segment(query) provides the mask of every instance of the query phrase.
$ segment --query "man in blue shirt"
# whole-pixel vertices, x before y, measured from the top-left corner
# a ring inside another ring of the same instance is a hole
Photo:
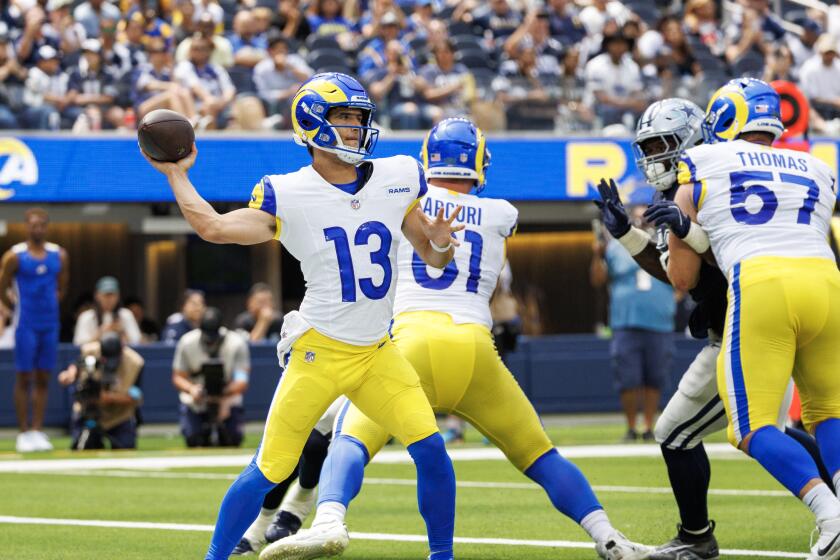
[[[605,245],[598,243],[591,271],[593,285],[600,288],[609,280],[610,306],[610,325],[613,334],[611,356],[623,410],[626,416],[628,428],[624,441],[633,441],[639,437],[636,427],[637,413],[641,402],[645,426],[642,439],[654,441],[652,429],[663,386],[668,377],[673,351],[672,335],[676,305],[673,290],[670,286],[652,277],[639,266],[617,240],[612,239]],[[636,189],[630,196],[628,211],[638,227],[643,227],[642,213],[652,201],[652,187]]]
[[[8,307],[15,309],[15,365],[17,377],[14,393],[14,400],[20,432],[16,441],[17,452],[24,452],[52,450],[52,446],[42,430],[49,376],[56,364],[60,325],[59,320],[59,303],[66,291],[69,276],[67,252],[57,245],[45,241],[49,217],[43,209],[33,208],[25,213],[27,240],[14,246],[4,254],[0,263],[0,301]],[[32,387],[32,422],[29,422],[30,391]],[[14,301],[9,294],[13,289],[15,296]]]

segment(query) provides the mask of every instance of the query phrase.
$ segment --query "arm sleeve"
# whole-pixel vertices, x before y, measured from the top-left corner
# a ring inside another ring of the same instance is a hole
[[[189,372],[190,371],[187,362],[184,347],[185,345],[183,336],[178,342],[175,349],[172,366],[172,370],[177,370]]]
[[[96,331],[96,327],[94,315],[88,312],[83,312],[78,319],[74,331],[73,344],[79,346],[91,341],[95,338]]]
[[[123,325],[124,330],[128,344],[132,345],[139,344],[142,340],[142,335],[135,319],[130,310],[124,308],[119,311],[120,320]]]
[[[242,372],[249,373],[251,368],[249,347],[246,341],[240,337],[241,342],[238,346],[234,355],[232,372]],[[240,335],[234,333],[235,337]]]

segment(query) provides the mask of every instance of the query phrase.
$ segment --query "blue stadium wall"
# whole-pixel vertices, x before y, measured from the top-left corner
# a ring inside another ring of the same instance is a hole
[[[609,341],[589,335],[557,335],[523,339],[517,351],[509,356],[508,363],[518,382],[540,413],[614,412],[619,410],[618,395],[614,388],[610,364]],[[178,397],[171,381],[173,346],[155,344],[136,347],[146,361],[141,383],[146,398],[141,411],[145,422],[152,423],[173,423],[178,421]],[[265,343],[251,346],[252,372],[249,389],[245,396],[246,414],[248,420],[264,420],[280,375],[274,344]],[[15,377],[12,351],[4,350],[0,354],[0,426],[9,427],[16,425],[12,397]],[[61,387],[54,378],[50,381],[46,423],[51,426],[66,426],[69,420],[72,397],[70,390]],[[663,394],[663,405],[673,392],[679,379],[702,346],[702,342],[678,336],[670,381]],[[73,362],[78,357],[78,350],[70,344],[62,344],[59,353],[59,367]]]
[[[156,202],[173,200],[163,177],[143,160],[133,136],[24,136],[0,138],[0,200],[27,203],[74,202]],[[643,182],[635,166],[630,141],[626,139],[527,137],[490,137],[488,144],[492,157],[486,195],[517,201],[566,201],[592,198],[594,186],[602,176],[613,177],[628,191]],[[190,176],[204,197],[213,201],[246,201],[254,184],[264,175],[291,172],[309,163],[307,151],[294,144],[289,133],[279,133],[275,136],[243,137],[239,138],[223,135],[202,137],[197,140],[199,156]],[[382,139],[374,150],[377,157],[405,154],[418,156],[422,142],[422,136]],[[811,152],[838,170],[838,140],[815,140]]]

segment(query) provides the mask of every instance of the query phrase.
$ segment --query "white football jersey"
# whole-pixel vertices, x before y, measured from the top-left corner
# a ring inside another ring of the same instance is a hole
[[[255,186],[249,207],[261,209],[276,216],[279,240],[300,263],[306,284],[306,291],[299,310],[302,317],[320,333],[340,341],[356,345],[370,345],[385,336],[392,316],[397,271],[396,258],[403,220],[407,212],[426,191],[425,179],[417,161],[407,155],[365,161],[361,166],[373,166],[369,179],[356,194],[350,194],[327,182],[309,165],[291,174],[266,176]]]
[[[517,209],[505,200],[479,197],[469,194],[462,194],[430,185],[426,196],[420,202],[423,212],[433,218],[442,207],[447,218],[458,205],[464,206],[455,223],[467,226],[464,230],[455,234],[462,245],[455,249],[454,258],[442,271],[424,263],[407,239],[402,238],[399,247],[399,275],[395,305],[395,314],[411,311],[436,311],[448,313],[455,323],[476,323],[492,327],[489,303],[505,261],[505,240],[515,232],[518,215]]]
[[[834,174],[826,164],[805,152],[765,147],[742,140],[704,145],[689,149],[679,164],[679,183],[693,185],[693,198],[698,211],[698,221],[708,235],[719,266],[728,274],[737,262],[757,256],[834,258],[828,242],[831,218],[837,195]]]

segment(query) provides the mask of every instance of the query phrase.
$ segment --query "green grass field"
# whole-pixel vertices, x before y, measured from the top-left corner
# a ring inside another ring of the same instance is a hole
[[[238,467],[176,467],[158,470],[142,470],[121,464],[119,468],[77,470],[73,468],[47,473],[0,473],[0,559],[202,559],[220,501]],[[524,541],[568,541],[565,548],[502,544],[456,544],[458,559],[545,559],[564,560],[594,558],[594,551],[574,545],[589,540],[583,531],[552,508],[541,490],[503,460],[454,460],[459,483],[456,537],[488,539],[514,539]],[[813,525],[809,511],[794,499],[780,494],[781,487],[753,462],[732,455],[712,459],[712,488],[719,492],[710,497],[711,514],[718,524],[717,536],[723,550],[753,551],[748,554],[724,554],[725,558],[804,557]],[[633,539],[655,545],[672,537],[678,519],[661,458],[651,457],[587,458],[574,459],[594,485],[614,524]],[[367,483],[347,516],[351,532],[385,534],[382,540],[354,539],[344,557],[355,559],[425,559],[426,548],[423,543],[397,541],[387,535],[424,535],[424,528],[416,507],[413,466],[409,464],[371,464],[367,470]],[[244,449],[227,452],[208,450],[187,452],[177,438],[143,437],[138,452],[101,452],[71,453],[63,450],[23,458],[27,461],[40,459],[161,457],[172,458],[247,453],[254,449],[258,436],[248,436]],[[621,436],[621,425],[549,427],[549,432],[557,445],[612,444]],[[148,523],[152,528],[61,525],[49,520],[76,520]],[[13,452],[13,441],[0,439],[0,466],[23,459]],[[15,520],[9,517],[40,518],[40,524]],[[474,434],[465,447],[483,447]],[[178,529],[162,530],[156,524],[179,524]],[[57,448],[68,446],[68,440],[55,438]]]

